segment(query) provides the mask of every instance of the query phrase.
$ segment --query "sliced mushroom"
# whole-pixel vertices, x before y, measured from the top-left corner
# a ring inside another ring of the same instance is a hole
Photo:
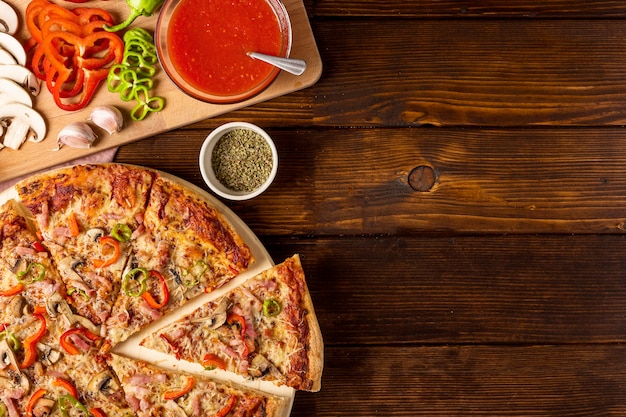
[[[91,228],[85,232],[84,238],[87,243],[92,243],[96,242],[97,243],[99,238],[104,236],[106,234],[104,230],[99,228]]]
[[[37,343],[37,349],[40,353],[39,358],[42,363],[47,366],[50,366],[58,362],[61,358],[61,353],[50,346],[43,343]]]
[[[15,385],[21,389],[19,390],[25,394],[29,392],[31,388],[31,384],[29,378],[25,373],[17,371],[12,370],[8,373],[14,381]]]
[[[252,360],[248,369],[250,375],[255,378],[261,377],[269,373],[270,374],[279,377],[280,373],[278,369],[264,356],[258,353]]]
[[[25,88],[16,82],[10,79],[6,78],[0,78],[0,94],[4,97],[5,102],[20,102],[32,108],[33,102],[32,97]]]
[[[6,64],[17,65],[18,63],[11,53],[4,49],[0,48],[0,64]]]
[[[46,304],[46,308],[47,312],[52,318],[56,318],[61,315],[61,316],[72,317],[73,313],[67,302],[60,293],[56,292],[47,299]]]
[[[0,32],[0,47],[10,53],[15,59],[19,65],[26,66],[26,52],[24,48],[20,42],[15,37],[10,34],[4,32]]]
[[[3,339],[0,343],[0,369],[4,369],[12,364],[13,369],[20,369],[18,364],[17,359],[13,351],[10,347],[8,343],[7,339]]]
[[[40,90],[40,82],[33,72],[21,65],[3,64],[0,67],[0,77],[11,79],[30,91],[31,94],[35,96],[39,94]]]
[[[198,319],[198,321],[203,321],[205,327],[211,330],[215,330],[221,326],[226,322],[227,316],[227,310],[228,304],[225,298],[224,298],[211,314],[211,315],[204,317]]]
[[[96,335],[100,334],[100,327],[95,324],[85,317],[74,313],[65,299],[59,293],[55,293],[46,301],[46,309],[51,318],[63,317],[66,321],[68,326],[72,326],[73,324],[78,323]],[[65,258],[70,260],[73,258]],[[60,263],[61,265],[65,260]]]
[[[33,417],[47,417],[51,415],[52,408],[55,404],[55,401],[47,398],[40,398],[36,403],[33,409],[32,413]]]
[[[17,13],[14,8],[4,1],[0,0],[0,32],[4,32],[12,35],[16,33],[18,28],[18,17]]]
[[[30,141],[39,142],[45,138],[47,131],[46,123],[41,115],[32,108],[21,103],[14,102],[6,104],[0,108],[0,120],[9,120],[10,123],[5,134],[3,144],[12,149],[17,150],[28,137]]]
[[[29,307],[28,306],[23,296],[17,295],[12,298],[9,304],[8,308],[9,314],[13,317],[20,317],[25,313],[24,309]]]
[[[88,385],[88,389],[93,392],[99,392],[107,396],[113,395],[119,391],[120,387],[118,383],[113,376],[109,371],[103,371],[96,375],[90,380]]]

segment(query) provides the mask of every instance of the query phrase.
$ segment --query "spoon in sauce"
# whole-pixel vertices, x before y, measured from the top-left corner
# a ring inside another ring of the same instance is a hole
[[[275,66],[285,71],[295,75],[301,75],[305,71],[307,66],[306,61],[299,59],[278,57],[276,56],[268,55],[256,52],[247,52],[248,56],[265,62]]]

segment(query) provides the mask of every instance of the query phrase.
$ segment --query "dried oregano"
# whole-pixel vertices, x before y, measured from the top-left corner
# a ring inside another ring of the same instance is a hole
[[[218,141],[212,152],[211,163],[217,179],[225,186],[234,191],[250,192],[260,187],[270,175],[273,165],[271,148],[262,136],[252,130],[241,128],[236,128],[223,135]]]

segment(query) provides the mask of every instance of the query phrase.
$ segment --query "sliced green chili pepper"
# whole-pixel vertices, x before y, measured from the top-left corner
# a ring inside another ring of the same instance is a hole
[[[272,317],[277,315],[282,311],[282,307],[280,303],[276,300],[272,298],[271,298],[264,300],[263,307],[263,312],[265,316]]]
[[[142,39],[146,40],[151,43],[152,41],[152,35],[145,29],[140,27],[136,27],[134,28],[129,30],[123,35],[123,39],[125,42],[129,41],[133,39]]]
[[[132,51],[128,51],[123,55],[122,64],[128,67],[134,67],[134,72],[147,77],[151,77],[155,74],[156,70],[155,71],[154,63],[150,62],[152,60],[139,52]]]
[[[132,24],[137,17],[144,16],[150,16],[163,4],[164,0],[126,0],[127,5],[130,7],[131,11],[127,19],[119,24],[111,27],[105,24],[104,29],[110,32],[116,32],[126,28]]]
[[[201,276],[205,273],[208,268],[207,263],[203,260],[198,260],[194,265],[194,266],[183,272],[183,284],[187,287],[192,287],[197,285],[200,281]],[[190,276],[190,279],[186,278]]]
[[[0,340],[5,339],[6,339],[9,346],[14,352],[20,349],[21,345],[21,344],[18,338],[16,337],[14,333],[7,331],[9,330],[5,330],[1,332],[0,333]]]
[[[129,271],[124,277],[122,283],[122,291],[129,296],[134,297],[138,297],[142,295],[147,289],[147,280],[149,275],[148,271],[144,268],[134,268]]]
[[[71,395],[61,395],[58,399],[58,404],[60,412],[63,417],[69,417],[69,409],[74,408],[82,413],[87,416],[91,415],[90,414],[86,407],[77,399]]]
[[[120,242],[125,242],[129,241],[132,235],[132,230],[127,224],[119,223],[113,227],[111,234],[114,238]]]
[[[137,104],[130,113],[131,118],[136,121],[142,121],[150,112],[158,112],[164,108],[164,98],[155,96],[150,96],[147,92],[153,88],[153,81],[151,77],[155,74],[156,69],[155,65],[158,61],[156,50],[151,33],[142,28],[134,28],[127,31],[124,35],[125,46],[121,64],[111,66],[107,78],[107,87],[110,92],[118,92],[123,101],[135,100]]]
[[[138,85],[135,90],[135,98],[138,103],[130,114],[131,118],[136,121],[141,121],[151,112],[158,112],[162,110],[165,104],[163,98],[156,96],[150,97],[147,88],[142,85]]]
[[[77,293],[87,300],[91,299],[90,298],[84,290],[74,287],[68,288],[67,295],[72,295],[73,293]]]
[[[26,270],[17,273],[17,278],[19,282],[26,285],[39,281],[43,280],[45,276],[46,270],[45,266],[40,263],[34,262],[28,265]],[[40,270],[38,274],[36,274],[36,271],[32,271],[34,267],[35,268]]]

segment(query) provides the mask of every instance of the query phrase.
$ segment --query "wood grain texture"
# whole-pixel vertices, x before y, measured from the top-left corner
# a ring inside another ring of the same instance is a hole
[[[396,417],[435,416],[622,416],[626,411],[621,382],[626,372],[623,357],[626,352],[624,346],[579,345],[575,346],[423,346],[398,346],[393,349],[376,346],[365,346],[327,349],[322,391],[315,394],[297,393],[292,416],[392,416]]]
[[[565,18],[591,18],[616,17],[621,18],[626,16],[626,7],[622,1],[584,0],[552,0],[539,2],[524,0],[463,0],[459,1],[423,0],[405,1],[399,0],[382,2],[375,0],[315,0],[312,12],[314,17],[327,16],[375,17],[390,16],[407,18],[411,17],[446,18],[452,17],[475,18],[509,17],[524,18],[544,18],[548,17]]]
[[[399,125],[480,126],[570,125],[574,126],[621,125],[626,122],[623,112],[618,111],[626,105],[626,58],[622,52],[626,46],[626,29],[619,21],[593,20],[456,20],[445,23],[438,20],[378,20],[376,24],[352,19],[341,21],[332,20],[315,26],[319,48],[324,51],[324,76],[313,92],[318,100],[314,108],[316,125],[332,125],[395,126]],[[367,44],[367,54],[362,53]]]
[[[300,253],[326,346],[429,344],[531,344],[626,343],[626,283],[622,277],[626,266],[626,238],[622,236],[548,236],[523,235],[507,236],[422,236],[417,237],[305,238],[294,241],[261,237],[275,261],[280,261],[294,253]]]
[[[277,178],[268,191],[252,201],[229,203],[256,232],[265,235],[415,234],[425,232],[499,233],[601,233],[624,234],[626,214],[626,132],[622,129],[409,129],[355,129],[299,130],[269,128],[279,151],[279,168]],[[159,168],[188,179],[206,189],[199,172],[197,161],[200,145],[209,130],[195,130],[167,134],[138,143],[131,149],[120,149],[117,160]],[[436,176],[434,186],[427,192],[414,191],[408,180],[411,171],[420,166],[432,167]],[[147,162],[145,155],[157,155]]]

